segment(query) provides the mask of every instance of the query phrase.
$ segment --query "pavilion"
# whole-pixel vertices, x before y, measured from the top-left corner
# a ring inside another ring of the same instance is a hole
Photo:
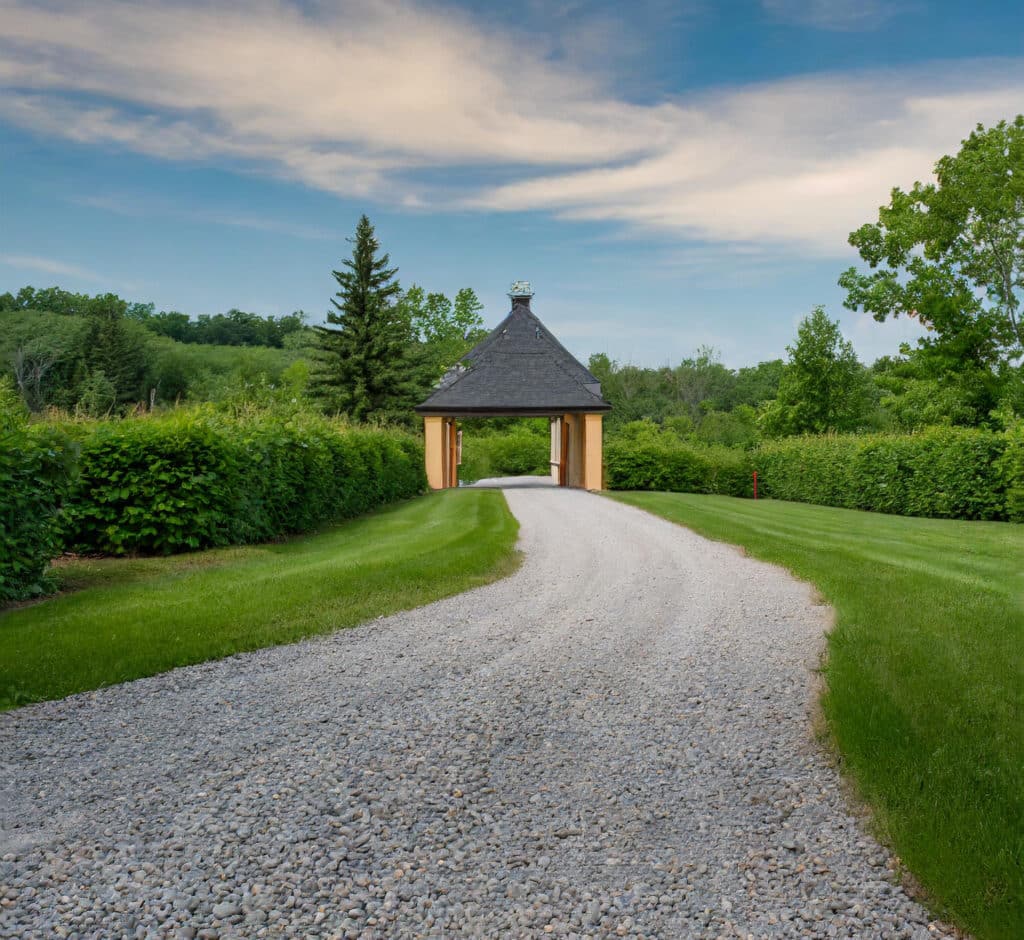
[[[517,281],[510,292],[511,311],[501,323],[445,375],[434,392],[414,410],[424,417],[426,474],[432,490],[457,486],[461,444],[457,422],[460,417],[548,417],[551,430],[551,474],[556,484],[593,490],[602,488],[602,417],[612,406],[601,397],[600,382],[567,351],[531,310],[532,291],[528,282]]]

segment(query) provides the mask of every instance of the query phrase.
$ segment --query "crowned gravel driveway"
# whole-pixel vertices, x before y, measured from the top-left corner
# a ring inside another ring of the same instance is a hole
[[[583,492],[535,486],[505,491],[520,525],[524,567],[504,582],[331,636],[237,657],[9,713],[0,719],[0,936],[7,937],[719,937],[928,937],[944,932],[892,882],[887,856],[849,815],[837,777],[809,732],[812,687],[829,613],[786,574],[635,509]]]

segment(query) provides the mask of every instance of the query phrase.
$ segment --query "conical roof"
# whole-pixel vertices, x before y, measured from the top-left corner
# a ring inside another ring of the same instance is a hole
[[[605,412],[612,407],[600,396],[600,385],[595,377],[561,345],[528,306],[516,299],[508,316],[446,375],[438,389],[415,409],[419,414],[430,415],[475,414],[545,415],[569,412]]]

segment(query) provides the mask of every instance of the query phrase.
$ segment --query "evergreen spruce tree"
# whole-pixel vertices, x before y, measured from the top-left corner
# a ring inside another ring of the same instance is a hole
[[[140,400],[145,396],[145,380],[147,368],[146,350],[139,333],[139,328],[131,329],[118,309],[107,309],[91,314],[84,338],[84,357],[89,377],[102,373],[104,382],[111,384],[115,391],[116,403],[120,405]]]
[[[400,285],[394,278],[398,268],[389,268],[390,259],[387,253],[378,256],[380,246],[369,219],[364,214],[357,225],[351,258],[343,261],[344,270],[332,272],[340,288],[332,302],[335,310],[328,313],[326,326],[315,327],[319,335],[318,369],[312,387],[328,408],[346,413],[354,421],[397,418],[414,403],[415,385],[407,352],[411,337],[408,320],[395,302],[400,292]]]

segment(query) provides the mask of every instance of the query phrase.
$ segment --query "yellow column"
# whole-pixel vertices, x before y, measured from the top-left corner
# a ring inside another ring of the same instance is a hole
[[[602,472],[603,468],[602,425],[602,414],[587,414],[584,417],[584,471],[583,488],[590,490],[598,490],[603,488]]]
[[[446,487],[445,472],[445,454],[446,442],[444,438],[444,419],[439,416],[424,417],[425,451],[425,467],[428,483],[431,489],[438,490]]]

